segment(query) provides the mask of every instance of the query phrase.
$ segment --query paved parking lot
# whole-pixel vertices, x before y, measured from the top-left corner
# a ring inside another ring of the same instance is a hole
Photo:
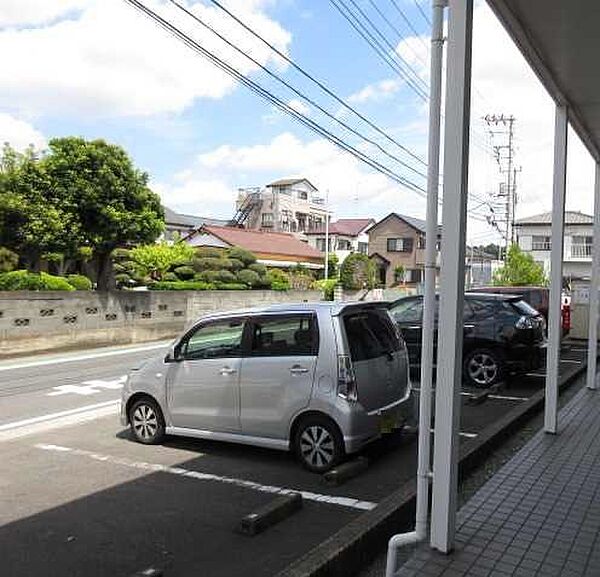
[[[327,486],[320,477],[301,469],[289,454],[243,446],[171,437],[163,446],[143,446],[133,442],[113,414],[88,422],[13,437],[2,442],[3,464],[0,476],[0,538],[3,574],[14,576],[127,576],[152,567],[163,570],[165,577],[184,575],[273,575],[390,494],[416,473],[416,444],[413,437],[392,434],[362,451],[371,464],[366,472],[338,487]],[[479,391],[464,390],[461,427],[463,443],[475,438],[485,427],[543,387],[543,377],[534,375],[515,379],[480,404],[472,404],[471,396]],[[242,517],[289,490],[303,492],[304,509],[259,535],[250,537],[235,532]],[[37,374],[45,374],[46,389],[34,383],[34,389],[5,397],[16,400],[12,409],[4,404],[5,417],[0,426],[10,427],[12,417],[36,418],[24,409],[23,395],[30,395],[41,408],[43,396],[53,403],[61,396],[47,396],[61,385],[60,374],[75,374],[60,364],[37,367]],[[563,351],[562,373],[576,371],[584,352],[572,349]],[[88,396],[80,395],[77,402],[87,404],[99,398],[115,399],[119,394],[116,386]],[[102,359],[103,377],[118,373],[115,358],[109,365]],[[19,373],[0,372],[0,387],[19,379],[3,378]],[[91,367],[84,367],[86,380],[102,380]],[[61,395],[65,399],[75,399],[76,393]],[[72,382],[74,386],[91,386]]]

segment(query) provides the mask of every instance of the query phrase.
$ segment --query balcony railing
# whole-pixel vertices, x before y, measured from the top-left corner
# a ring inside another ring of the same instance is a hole
[[[532,244],[532,250],[535,251],[550,251],[551,249],[551,242],[535,242],[535,240]]]
[[[592,244],[571,244],[571,258],[591,258],[592,254]]]

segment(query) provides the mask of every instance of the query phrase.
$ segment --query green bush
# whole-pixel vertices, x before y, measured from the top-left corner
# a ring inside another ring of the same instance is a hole
[[[4,247],[0,247],[0,273],[8,272],[12,271],[17,267],[19,258],[17,254],[10,250]]]
[[[256,262],[256,256],[251,252],[240,247],[233,247],[228,250],[228,257],[231,259],[236,259],[241,261],[247,266],[248,266]]]
[[[67,280],[70,285],[76,290],[83,291],[87,291],[92,290],[92,284],[91,280],[87,277],[83,275],[76,274],[72,274],[67,276]]]
[[[322,291],[324,300],[330,301],[334,301],[334,290],[339,281],[336,277],[332,279],[324,279],[313,282],[313,288],[315,288]]]
[[[218,278],[218,271],[209,270],[194,274],[194,281],[200,281],[209,283],[213,283],[217,282]]]
[[[217,290],[247,290],[248,288],[245,284],[237,283],[219,283],[215,286]]]
[[[113,261],[119,261],[132,258],[131,257],[131,253],[129,249],[121,248],[117,248],[111,253],[111,257]]]
[[[265,265],[259,263],[250,264],[247,268],[252,271],[256,272],[261,277],[266,275],[267,273],[267,269]]]
[[[135,284],[132,280],[129,274],[121,272],[121,273],[116,274],[114,277],[117,287],[122,288],[120,287],[129,286]]]
[[[208,270],[218,270],[229,267],[223,265],[223,259],[219,258],[203,257],[195,258],[192,263],[193,268],[198,272],[202,272]]]
[[[221,283],[232,283],[236,282],[236,275],[234,275],[231,271],[223,269],[216,272],[216,281],[220,282]]]
[[[236,271],[238,271],[245,268],[245,263],[240,260],[233,258],[231,258],[227,260],[229,260],[231,264],[231,270]]]
[[[198,247],[196,250],[196,258],[219,258],[223,256],[224,250],[222,249],[211,247]]]
[[[150,290],[189,290],[196,291],[211,290],[215,288],[214,285],[200,281],[178,281],[174,282],[159,281],[155,282],[149,283],[148,288]]]
[[[257,272],[249,269],[238,271],[237,276],[237,281],[251,287],[257,286],[260,282],[260,278]]]
[[[273,290],[285,291],[290,289],[290,281],[289,277],[285,272],[280,269],[275,268],[271,269],[267,272],[267,279],[270,284],[270,288]]]
[[[22,290],[43,291],[47,290],[64,291],[75,291],[74,287],[70,285],[65,278],[55,276],[44,273],[34,273],[24,270],[20,270],[0,274],[0,290],[13,291]]]
[[[176,282],[180,280],[178,276],[173,272],[167,272],[163,277],[162,281],[172,282]]]
[[[366,255],[361,253],[352,253],[345,259],[340,268],[340,282],[345,290],[356,290],[364,288],[370,289],[374,288],[376,284],[377,270],[375,263]]]
[[[195,273],[194,269],[190,266],[179,266],[173,271],[178,279],[189,280],[193,278]],[[167,280],[165,277],[163,280]]]

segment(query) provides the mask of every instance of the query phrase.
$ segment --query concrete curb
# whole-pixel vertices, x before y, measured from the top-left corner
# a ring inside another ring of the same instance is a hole
[[[382,543],[386,543],[393,534],[413,530],[416,501],[416,483],[413,479],[379,503],[376,508],[359,516],[331,537],[277,574],[276,577],[348,577],[373,560],[381,551]],[[520,425],[529,419],[543,408],[545,390],[540,390],[528,400],[482,431],[477,438],[462,445],[459,454],[459,477],[464,477],[488,456],[490,450],[498,445]],[[587,363],[583,362],[578,368],[565,374],[559,386],[560,391],[564,390],[586,371]]]
[[[262,532],[271,526],[285,519],[301,509],[303,504],[302,495],[299,493],[290,493],[276,498],[260,509],[243,517],[238,528],[238,532],[246,535],[253,536]]]
[[[323,482],[328,485],[333,486],[338,486],[358,475],[367,469],[369,464],[368,459],[364,457],[359,457],[341,464],[323,475]]]

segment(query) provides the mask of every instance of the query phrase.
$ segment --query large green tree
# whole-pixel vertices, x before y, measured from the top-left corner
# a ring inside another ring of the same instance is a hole
[[[543,286],[547,284],[547,280],[542,266],[534,261],[532,255],[524,253],[517,244],[512,244],[508,251],[507,257],[505,265],[497,270],[494,276],[494,285],[499,286]]]

